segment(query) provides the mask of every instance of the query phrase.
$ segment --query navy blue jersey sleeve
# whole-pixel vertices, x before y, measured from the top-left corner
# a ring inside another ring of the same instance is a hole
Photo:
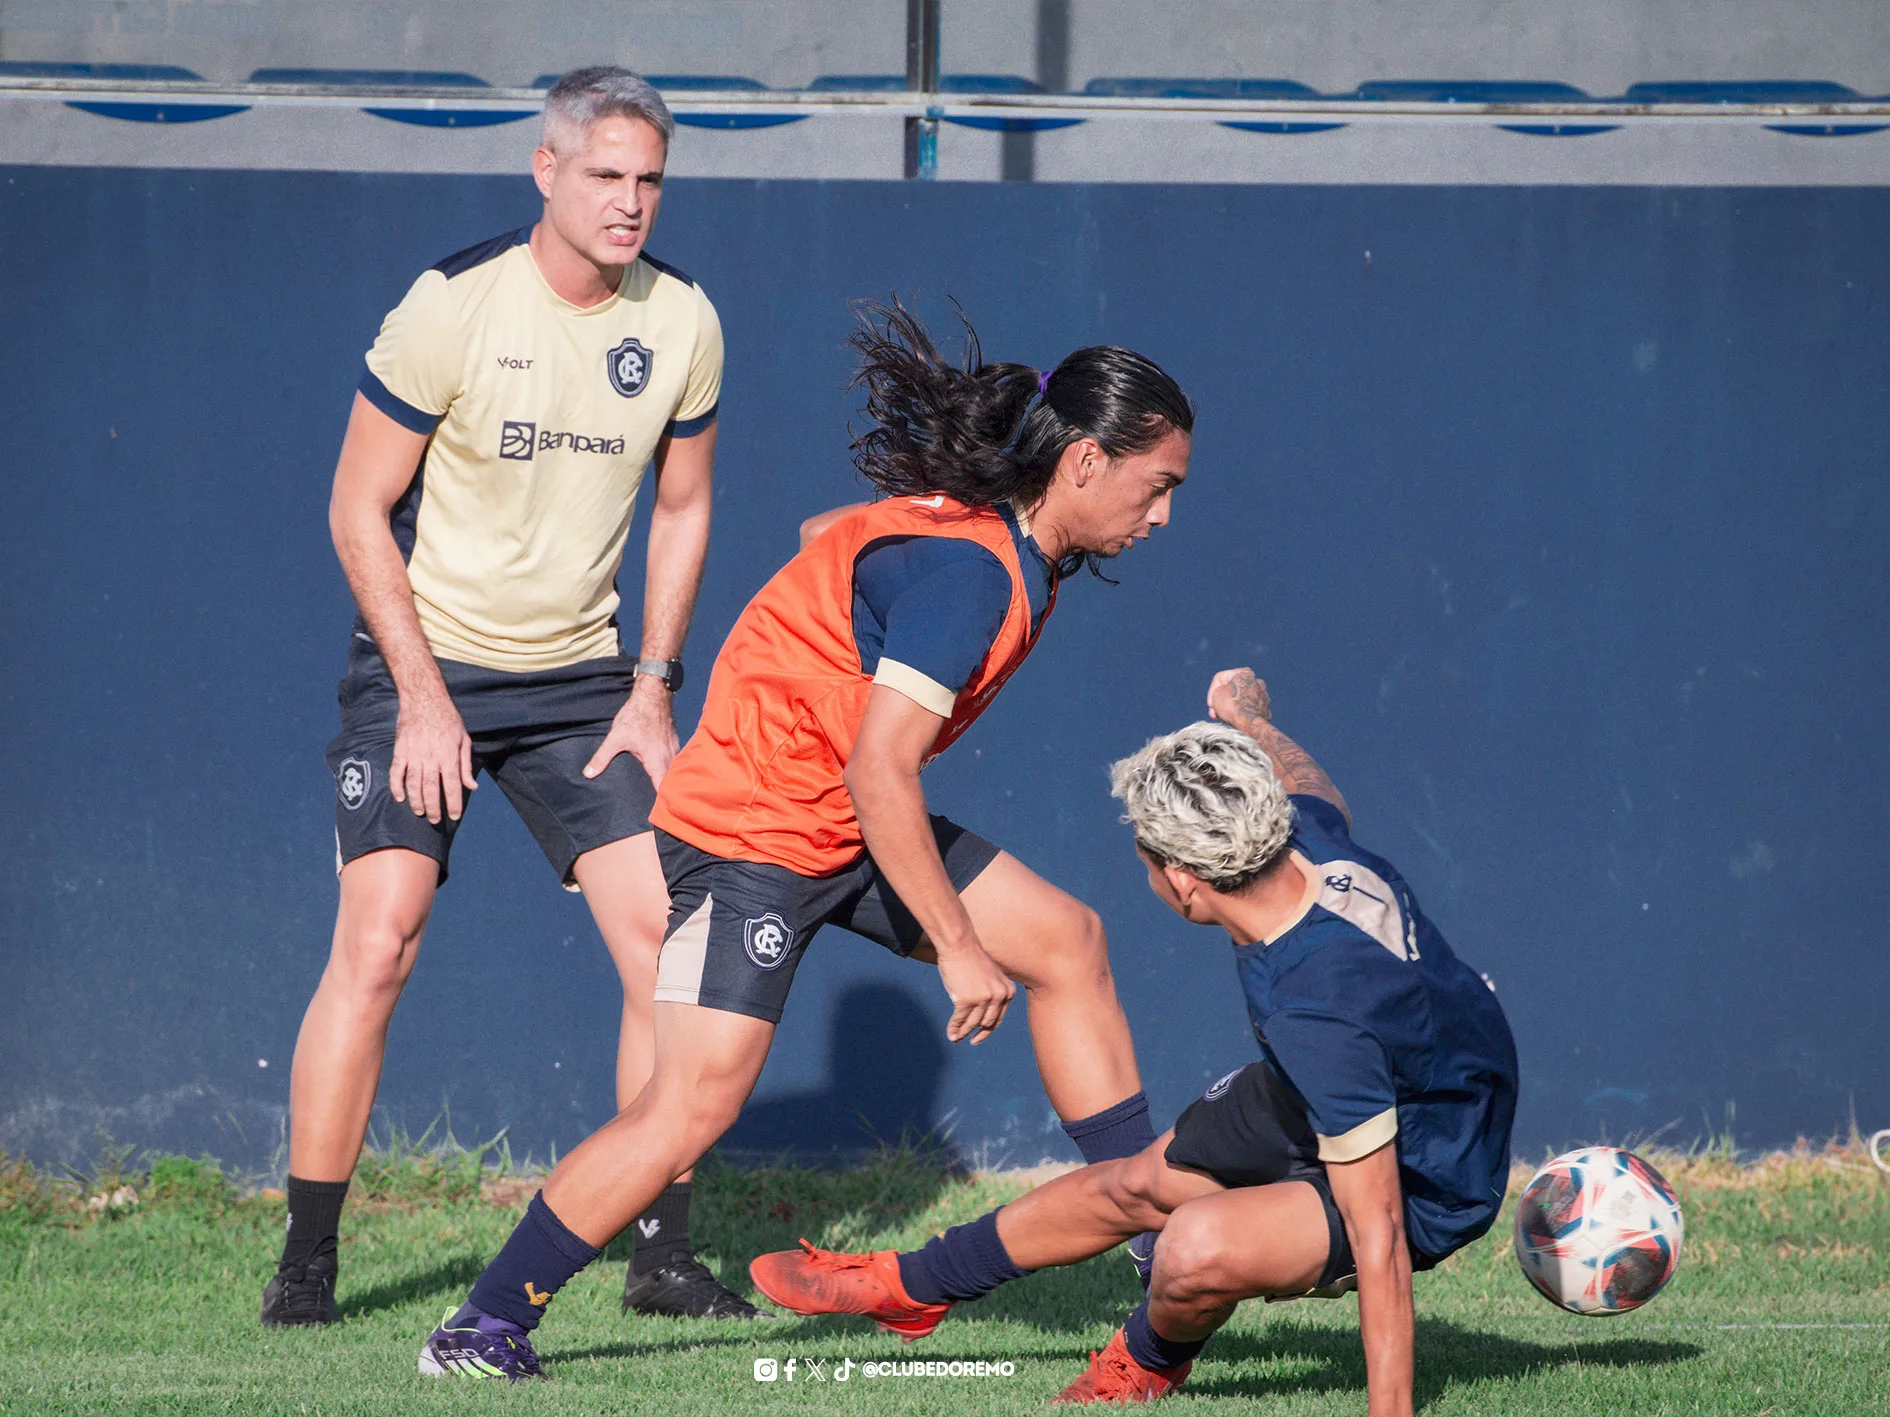
[[[1345,815],[1328,799],[1308,794],[1293,794],[1288,798],[1295,812],[1294,835],[1335,848],[1344,847],[1338,854],[1345,854],[1353,845]]]
[[[1347,1162],[1367,1156],[1397,1134],[1397,1101],[1389,1057],[1377,1038],[1354,1021],[1308,1010],[1286,1009],[1272,1015],[1265,1024],[1265,1043],[1281,1070],[1307,1104],[1323,1162]]]
[[[1010,573],[990,550],[964,538],[925,536],[878,543],[868,547],[856,563],[854,578],[854,632],[863,670],[941,716],[949,716],[958,695],[991,650],[1009,610],[1013,591]]]

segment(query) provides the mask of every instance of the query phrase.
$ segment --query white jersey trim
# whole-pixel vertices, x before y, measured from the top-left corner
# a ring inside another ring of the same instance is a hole
[[[898,661],[882,657],[874,677],[874,683],[893,689],[928,711],[948,720],[953,712],[957,697],[955,692],[920,671]]]
[[[1397,1110],[1393,1106],[1338,1137],[1318,1136],[1319,1160],[1329,1163],[1343,1163],[1358,1160],[1373,1153],[1395,1138],[1398,1133]]]

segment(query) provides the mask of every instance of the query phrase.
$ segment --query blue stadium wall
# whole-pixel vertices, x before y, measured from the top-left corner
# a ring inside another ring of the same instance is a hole
[[[1359,840],[1399,862],[1459,953],[1492,976],[1522,1051],[1520,1149],[1724,1128],[1750,1146],[1889,1121],[1885,707],[1890,189],[982,185],[676,180],[652,248],[711,292],[729,337],[714,539],[680,715],[692,724],[710,657],[745,600],[791,552],[799,518],[860,493],[847,460],[849,297],[901,291],[941,324],[958,298],[996,356],[1040,363],[1099,340],[1135,345],[1174,371],[1200,407],[1193,471],[1168,528],[1115,564],[1119,585],[1073,581],[1038,653],[973,733],[927,775],[931,799],[1101,910],[1158,1121],[1253,1052],[1224,938],[1173,919],[1148,895],[1103,779],[1107,761],[1198,715],[1213,670],[1250,663],[1272,686],[1279,720],[1319,757],[1354,804]],[[0,854],[0,1146],[54,1161],[114,1139],[264,1166],[280,1142],[295,1029],[324,963],[334,903],[331,781],[323,765],[352,607],[326,538],[327,486],[363,348],[414,275],[438,257],[536,214],[529,183],[504,177],[0,168],[0,384],[6,391]],[[508,1129],[514,1152],[565,1149],[610,1115],[617,983],[581,901],[564,894],[498,794],[480,793],[392,1033],[381,1114],[419,1129],[446,1109],[462,1139]],[[835,930],[815,943],[737,1145],[822,1151],[936,1127],[984,1162],[1071,1155],[1037,1081],[1023,1017],[975,1052],[944,1044],[945,1000],[933,974]]]

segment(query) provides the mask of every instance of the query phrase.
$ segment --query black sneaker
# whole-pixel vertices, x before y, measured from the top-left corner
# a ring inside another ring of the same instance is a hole
[[[263,1296],[260,1319],[263,1326],[273,1327],[329,1325],[338,1321],[334,1294],[337,1272],[332,1265],[312,1263],[304,1267],[283,1267],[268,1281]]]
[[[639,1277],[628,1265],[622,1305],[624,1312],[680,1317],[757,1319],[774,1317],[729,1290],[692,1255],[686,1255]]]

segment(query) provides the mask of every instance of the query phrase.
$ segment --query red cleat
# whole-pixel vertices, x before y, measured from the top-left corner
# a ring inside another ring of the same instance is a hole
[[[1118,1329],[1101,1353],[1092,1353],[1089,1368],[1053,1400],[1052,1405],[1082,1404],[1101,1402],[1123,1403],[1151,1401],[1166,1395],[1182,1384],[1190,1372],[1192,1363],[1184,1363],[1172,1369],[1152,1370],[1142,1367],[1127,1351],[1123,1330]]]
[[[911,1342],[931,1335],[949,1311],[951,1304],[926,1304],[911,1299],[902,1286],[895,1250],[856,1254],[820,1250],[802,1238],[802,1250],[764,1254],[750,1263],[750,1276],[757,1289],[781,1307],[799,1315],[856,1314],[872,1318],[880,1328]]]

